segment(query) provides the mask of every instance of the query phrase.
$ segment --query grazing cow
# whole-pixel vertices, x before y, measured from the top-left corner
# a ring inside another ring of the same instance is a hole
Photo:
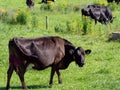
[[[104,23],[108,22],[108,20],[104,13],[100,10],[98,9],[90,9],[90,17],[95,20],[95,24],[97,24],[97,21],[103,24],[106,24]]]
[[[26,3],[29,8],[32,6],[34,6],[34,0],[26,0]]]
[[[85,58],[85,54],[87,54],[91,53],[91,49],[85,50],[81,47],[77,47],[77,49],[72,43],[65,39],[55,36],[49,36],[49,37],[31,38],[25,39],[27,38],[13,38],[11,41],[10,39],[8,47],[9,49],[9,67],[7,73],[7,82],[6,89],[9,89],[10,85],[10,81],[13,71],[15,70],[19,77],[21,81],[22,87],[25,89],[27,89],[27,87],[24,80],[24,75],[28,66],[31,64],[33,64],[32,68],[36,70],[43,70],[48,67],[51,67],[51,72],[50,81],[49,83],[51,87],[53,83],[53,77],[55,73],[56,72],[58,76],[58,83],[62,83],[60,72],[59,70],[66,69],[72,61],[75,61],[77,65],[81,67],[85,64],[84,60]]]
[[[95,20],[95,25],[97,22],[97,21],[103,24],[107,24],[109,22],[113,23],[111,22],[113,22],[113,18],[112,13],[109,7],[105,6],[97,5],[88,5],[88,7],[86,8],[81,9],[82,15],[87,16],[88,16],[93,19]]]

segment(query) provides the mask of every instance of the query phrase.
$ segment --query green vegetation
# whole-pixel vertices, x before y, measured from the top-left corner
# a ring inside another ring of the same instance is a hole
[[[116,5],[115,3],[111,4],[109,4],[103,0],[65,0],[58,0],[54,3],[48,4],[50,5],[38,4],[41,0],[35,0],[35,5],[32,9],[27,8],[26,3],[25,5],[25,0],[11,0],[13,1],[5,0],[0,0],[0,53],[0,90],[4,90],[6,85],[6,81],[7,71],[9,63],[8,58],[8,46],[7,46],[10,39],[14,37],[28,37],[53,36],[59,36],[67,39],[77,46],[81,46],[86,49],[90,48],[92,51],[91,55],[86,56],[86,65],[82,68],[77,67],[74,62],[70,64],[69,68],[65,70],[61,71],[61,72],[63,83],[62,85],[58,85],[57,80],[57,75],[55,75],[54,80],[54,84],[53,88],[48,88],[49,84],[50,68],[47,69],[42,71],[29,70],[25,75],[25,81],[28,87],[32,90],[34,89],[39,90],[95,90],[120,90],[120,40],[108,42],[109,35],[113,32],[115,32],[120,31],[120,5]],[[97,3],[107,5],[113,10],[113,15],[115,18],[112,24],[109,23],[108,25],[103,25],[99,23],[96,25],[94,24],[94,20],[84,17],[82,18],[80,9],[87,6],[87,5],[93,3]],[[15,72],[14,73],[11,79],[11,90],[16,89],[21,89],[21,84],[19,79]],[[46,29],[46,16],[48,16],[48,29]]]

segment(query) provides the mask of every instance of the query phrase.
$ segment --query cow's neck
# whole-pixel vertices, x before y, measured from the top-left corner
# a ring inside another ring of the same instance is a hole
[[[61,69],[65,69],[69,66],[72,61],[74,61],[73,55],[66,55],[61,61],[58,65],[58,68]]]

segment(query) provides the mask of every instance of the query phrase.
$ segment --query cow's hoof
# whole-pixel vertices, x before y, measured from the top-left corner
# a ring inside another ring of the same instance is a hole
[[[52,88],[53,84],[51,84],[50,83],[49,88]]]
[[[59,81],[59,84],[62,84],[62,81]]]

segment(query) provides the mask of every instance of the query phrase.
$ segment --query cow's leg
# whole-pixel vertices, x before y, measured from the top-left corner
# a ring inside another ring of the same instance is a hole
[[[61,84],[62,84],[62,82],[61,75],[59,70],[56,70],[56,72],[58,76],[58,83]]]
[[[95,18],[95,26],[97,24],[97,20]]]
[[[25,90],[29,90],[28,89],[24,81],[24,73],[22,72],[18,72],[19,77],[21,81],[22,86]]]
[[[10,80],[14,69],[13,65],[10,65],[7,72],[7,81],[6,90],[8,90],[10,86]]]
[[[53,77],[55,73],[55,67],[52,67],[51,72],[49,85],[50,85],[51,88],[53,84]]]

